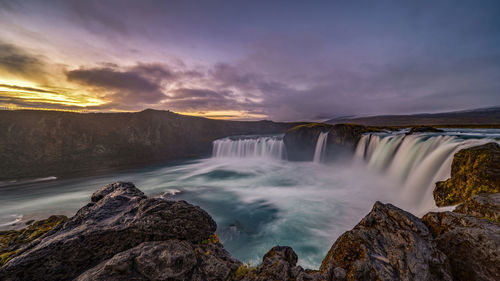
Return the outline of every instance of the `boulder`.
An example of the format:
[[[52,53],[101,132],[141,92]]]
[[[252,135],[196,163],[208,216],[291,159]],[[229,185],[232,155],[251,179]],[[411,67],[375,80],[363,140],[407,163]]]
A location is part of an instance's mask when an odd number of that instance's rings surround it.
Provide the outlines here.
[[[350,231],[346,232],[338,238],[329,251],[322,263],[320,271],[327,275],[330,281],[341,273],[339,268],[343,268],[347,280],[452,280],[447,257],[437,248],[427,227],[416,217],[390,204],[384,204],[376,202],[371,212],[364,218]]]
[[[291,247],[285,246],[275,246],[265,254],[261,264],[255,268],[253,268],[243,265],[235,274],[234,279],[246,281],[271,281],[294,280],[326,280],[324,275],[317,271],[311,270],[305,270],[301,267],[296,265],[298,260],[298,256]]]
[[[0,280],[62,280],[74,278],[86,270],[110,258],[119,253],[135,247],[144,242],[153,241],[163,241],[171,239],[185,240],[191,243],[196,243],[209,238],[216,231],[216,224],[210,216],[200,208],[189,204],[184,201],[170,201],[159,198],[148,198],[131,183],[118,182],[106,186],[92,195],[91,202],[82,208],[71,218],[55,230],[33,241],[2,267],[0,273]]]
[[[496,222],[500,222],[500,193],[492,193],[494,194],[486,193],[482,193],[474,196],[466,201],[455,208],[454,212],[456,212],[480,218],[484,218]]]
[[[431,231],[438,248],[448,256],[451,266],[451,271],[453,275],[453,280],[461,281],[472,280],[500,280],[500,225],[487,219],[478,218],[455,212],[444,212],[436,213],[432,212],[425,215],[422,219]],[[469,208],[467,211],[477,215],[480,211],[474,211]],[[461,211],[466,210],[463,207]]]
[[[173,240],[163,241],[145,242],[131,249],[117,254],[111,258],[88,270],[75,279],[77,281],[93,281],[148,280],[230,280],[234,271],[242,264],[234,259],[225,251],[220,243],[197,245],[184,240]]]
[[[466,200],[476,194],[483,193],[496,193],[500,192],[500,146],[496,143],[489,143],[484,145],[463,149],[456,153],[452,163],[451,178],[437,183],[433,193],[437,206],[445,206],[457,204]]]

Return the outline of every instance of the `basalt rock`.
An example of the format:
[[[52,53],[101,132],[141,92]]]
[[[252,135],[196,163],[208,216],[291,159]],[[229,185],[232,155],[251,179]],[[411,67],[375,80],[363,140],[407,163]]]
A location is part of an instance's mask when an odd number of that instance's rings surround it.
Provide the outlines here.
[[[250,281],[267,281],[296,280],[326,280],[320,272],[312,270],[304,270],[301,266],[297,266],[298,257],[291,247],[283,246],[275,246],[269,251],[264,256],[261,264],[255,268],[249,268],[243,264],[239,270],[243,273],[236,272],[234,278],[235,280]]]
[[[21,248],[25,246],[32,241],[40,237],[67,220],[66,216],[58,215],[60,216],[52,216],[46,219],[34,222],[31,222],[29,226],[25,228],[20,230],[16,230],[0,231],[0,266],[4,265],[8,261],[18,254],[21,250]]]
[[[433,132],[443,132],[443,130],[439,129],[429,126],[414,126],[416,127],[412,127],[408,133],[405,134],[407,135],[411,135],[415,133]]]
[[[288,159],[292,161],[311,161],[314,154],[316,143],[321,132],[328,132],[326,151],[327,158],[338,157],[342,154],[349,154],[353,152],[359,140],[364,133],[381,131],[380,128],[349,124],[339,124],[333,125],[318,123],[310,123],[297,126],[290,129],[285,133],[284,140],[287,151]]]
[[[88,270],[75,279],[77,281],[105,281],[134,280],[138,281],[157,280],[230,280],[233,273],[242,263],[232,258],[227,251],[225,251],[220,243],[197,245],[187,241],[175,240],[165,241],[145,242],[129,250],[119,253],[91,269]]]
[[[453,275],[453,279],[458,281],[475,280],[500,280],[500,224],[487,220],[455,212],[443,212],[439,213],[429,213],[422,218],[423,222],[427,225],[432,232],[438,248],[448,256],[451,266],[451,271]],[[481,208],[477,211],[471,209],[470,204],[467,211],[473,214],[482,213]],[[461,211],[466,210],[463,207]]]
[[[495,222],[500,223],[500,193],[496,193],[492,194],[488,193],[484,193],[482,194],[476,195],[466,201],[455,208],[454,212],[456,212],[480,218],[484,218]]]
[[[447,257],[437,248],[427,227],[416,217],[389,204],[384,204],[377,202],[370,213],[357,225],[350,231],[345,232],[334,244],[323,261],[320,270],[330,278],[334,278],[336,267],[345,270],[347,280],[452,280]]]
[[[16,248],[16,255],[0,268],[0,280],[98,280],[145,280],[236,280],[253,281],[276,280],[311,281],[378,280],[500,280],[499,270],[500,226],[491,219],[498,205],[497,195],[477,196],[458,208],[457,212],[431,213],[423,218],[424,222],[412,215],[389,204],[375,203],[372,211],[351,230],[344,233],[334,244],[323,261],[320,270],[304,269],[297,264],[298,257],[291,247],[277,246],[264,255],[262,263],[255,267],[245,265],[230,256],[215,236],[216,224],[205,211],[186,202],[147,197],[131,183],[118,182],[104,187],[93,194],[90,203],[79,210],[76,215],[35,239]],[[488,217],[490,220],[470,216],[466,214]]]
[[[500,193],[500,146],[496,143],[489,143],[484,145],[463,149],[454,155],[451,172],[451,178],[445,181],[437,182],[433,193],[437,206],[443,206],[453,205],[464,201],[476,194],[483,193]]]
[[[86,270],[110,258],[119,253],[135,247],[144,242],[176,239],[194,243],[208,239],[216,231],[216,224],[208,214],[198,207],[189,204],[184,201],[170,201],[158,198],[148,198],[131,183],[118,183],[107,185],[92,196],[92,202],[83,207],[70,219],[42,237],[33,241],[2,267],[0,273],[0,280],[65,280],[74,278]]]

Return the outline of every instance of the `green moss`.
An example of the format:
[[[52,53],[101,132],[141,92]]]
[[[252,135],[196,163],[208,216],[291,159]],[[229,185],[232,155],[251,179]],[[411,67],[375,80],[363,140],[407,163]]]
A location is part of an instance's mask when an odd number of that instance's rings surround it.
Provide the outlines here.
[[[18,230],[0,231],[0,265],[2,265],[9,261],[16,254],[19,247],[32,241],[46,233],[51,230],[56,226],[66,221],[68,217],[64,216],[52,216],[47,219],[35,222],[24,229]]]
[[[17,252],[18,251],[8,251],[10,252],[5,252],[1,254],[0,255],[0,266],[2,266],[8,262]]]
[[[247,264],[243,264],[239,267],[238,268],[233,275],[232,279],[235,280],[240,280],[249,275],[254,276],[255,276],[254,270],[255,272],[256,267],[250,265],[250,263]]]
[[[452,165],[451,178],[441,182],[437,182],[434,192],[435,201],[438,206],[444,206],[457,204],[466,200],[477,194],[484,193],[496,193],[500,192],[500,147],[494,143],[490,143],[485,145],[464,149],[455,154]]]
[[[220,243],[220,241],[217,235],[215,234],[211,234],[208,238],[197,243],[200,244],[213,244]]]

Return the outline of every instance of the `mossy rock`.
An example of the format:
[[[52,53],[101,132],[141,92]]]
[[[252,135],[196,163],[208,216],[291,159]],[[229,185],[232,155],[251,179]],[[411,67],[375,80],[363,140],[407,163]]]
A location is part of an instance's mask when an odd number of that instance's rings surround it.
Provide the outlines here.
[[[496,143],[489,143],[484,145],[464,149],[455,154],[452,165],[451,178],[437,183],[433,193],[437,206],[445,206],[454,205],[463,202],[477,194],[484,193],[496,193],[500,192],[500,146]]]
[[[17,249],[26,244],[38,238],[52,229],[63,222],[67,221],[67,217],[62,215],[55,215],[46,219],[34,222],[25,229],[18,230],[0,231],[0,266],[1,266],[8,262],[17,253]]]

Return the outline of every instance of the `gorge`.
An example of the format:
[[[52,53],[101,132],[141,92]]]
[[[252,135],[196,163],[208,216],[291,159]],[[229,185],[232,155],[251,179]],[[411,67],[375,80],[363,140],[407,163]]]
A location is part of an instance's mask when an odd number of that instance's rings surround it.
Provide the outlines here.
[[[310,268],[318,268],[329,247],[337,237],[354,226],[369,210],[375,201],[389,202],[418,216],[437,209],[432,194],[435,182],[448,178],[454,153],[461,149],[490,142],[499,143],[500,130],[447,129],[443,132],[422,133],[407,135],[407,130],[388,131],[376,128],[336,126],[311,126],[305,135],[301,130],[293,129],[278,135],[238,135],[215,140],[212,144],[212,157],[186,161],[175,164],[149,166],[96,176],[64,179],[5,186],[0,189],[1,219],[2,228],[14,228],[29,220],[45,218],[52,214],[73,215],[76,210],[86,202],[88,197],[97,187],[116,181],[133,181],[148,195],[177,200],[184,200],[202,207],[214,218],[218,226],[217,235],[232,256],[246,263],[257,264],[266,251],[277,244],[292,246],[298,255],[298,265]],[[303,134],[312,141],[310,150],[306,141],[300,149],[311,152],[306,161],[291,161],[298,153],[288,143],[292,137],[301,138]],[[354,146],[349,140],[360,139]]]

